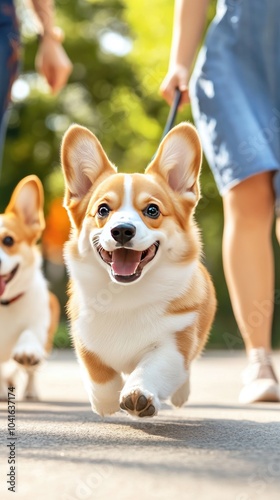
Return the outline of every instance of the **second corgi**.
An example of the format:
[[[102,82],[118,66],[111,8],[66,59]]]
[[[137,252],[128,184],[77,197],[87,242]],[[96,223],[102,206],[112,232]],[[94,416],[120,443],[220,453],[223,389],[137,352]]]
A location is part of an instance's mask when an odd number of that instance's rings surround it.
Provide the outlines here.
[[[41,256],[36,244],[44,228],[43,201],[43,190],[40,180],[35,176],[28,176],[19,183],[14,191],[9,204],[4,213],[0,215],[0,365],[12,359],[24,368],[27,374],[27,383],[24,394],[25,399],[37,399],[38,395],[34,378],[36,369],[39,364],[51,350],[53,338],[59,319],[60,307],[57,299],[48,289],[47,283],[41,271]],[[0,399],[7,399],[7,386],[0,371]]]

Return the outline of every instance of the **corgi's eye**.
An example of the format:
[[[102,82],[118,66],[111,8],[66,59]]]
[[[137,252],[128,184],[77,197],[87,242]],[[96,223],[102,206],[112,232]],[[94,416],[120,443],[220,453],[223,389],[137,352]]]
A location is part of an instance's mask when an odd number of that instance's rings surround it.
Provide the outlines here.
[[[5,237],[4,237],[2,241],[3,245],[8,246],[6,247],[10,247],[13,246],[14,242],[14,240],[11,236],[7,236]]]
[[[104,204],[99,205],[97,213],[100,218],[104,218],[108,217],[109,214],[111,210],[109,206],[108,205],[104,203]]]
[[[158,218],[160,215],[160,211],[159,207],[155,204],[149,204],[143,212],[144,215],[154,219]]]

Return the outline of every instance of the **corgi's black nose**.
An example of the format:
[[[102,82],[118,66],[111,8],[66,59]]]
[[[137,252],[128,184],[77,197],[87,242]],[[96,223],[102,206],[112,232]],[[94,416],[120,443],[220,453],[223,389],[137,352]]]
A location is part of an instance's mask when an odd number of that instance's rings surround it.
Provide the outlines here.
[[[127,223],[121,223],[111,229],[111,234],[115,241],[116,241],[122,245],[124,245],[134,237],[136,233],[136,228],[133,224]]]

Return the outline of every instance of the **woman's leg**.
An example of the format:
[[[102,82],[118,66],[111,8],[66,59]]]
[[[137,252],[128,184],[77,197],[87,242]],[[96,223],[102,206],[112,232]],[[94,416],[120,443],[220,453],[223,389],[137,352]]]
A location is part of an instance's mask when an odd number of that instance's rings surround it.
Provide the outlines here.
[[[274,192],[272,182],[272,174],[268,172],[253,176],[233,188],[223,197],[224,211],[223,260],[225,274],[234,314],[245,344],[249,360],[254,364],[254,370],[247,374],[245,384],[254,383],[253,390],[246,390],[246,397],[241,397],[242,402],[252,402],[258,400],[278,400],[277,391],[279,390],[273,370],[269,368],[270,362],[268,354],[271,348],[271,331],[274,303],[274,267],[271,234],[274,212]],[[268,379],[271,381],[268,396],[267,392]],[[273,395],[271,395],[271,385],[273,385]],[[258,388],[254,379],[258,379]]]
[[[225,274],[234,313],[247,350],[256,347],[263,347],[270,351],[271,335],[271,328],[274,298],[274,272],[273,253],[271,239],[272,224],[274,215],[274,193],[272,183],[272,176],[270,172],[253,176],[242,182],[232,189],[223,197],[224,211],[223,260]]]
[[[278,241],[279,246],[280,244],[280,216],[278,215],[276,219],[276,226],[275,230],[277,239]]]
[[[280,170],[278,170],[275,174],[273,179],[274,183],[274,188],[276,195],[275,211],[276,215],[275,231],[276,235],[279,244],[280,246]]]

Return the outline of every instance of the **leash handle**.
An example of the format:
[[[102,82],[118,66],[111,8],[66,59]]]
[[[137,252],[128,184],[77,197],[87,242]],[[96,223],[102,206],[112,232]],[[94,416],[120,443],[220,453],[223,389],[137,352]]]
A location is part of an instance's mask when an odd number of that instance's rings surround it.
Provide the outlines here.
[[[172,128],[175,120],[178,109],[181,100],[182,92],[178,89],[180,88],[176,87],[175,92],[174,99],[170,109],[165,127],[162,135],[161,140],[162,141],[163,139]]]

